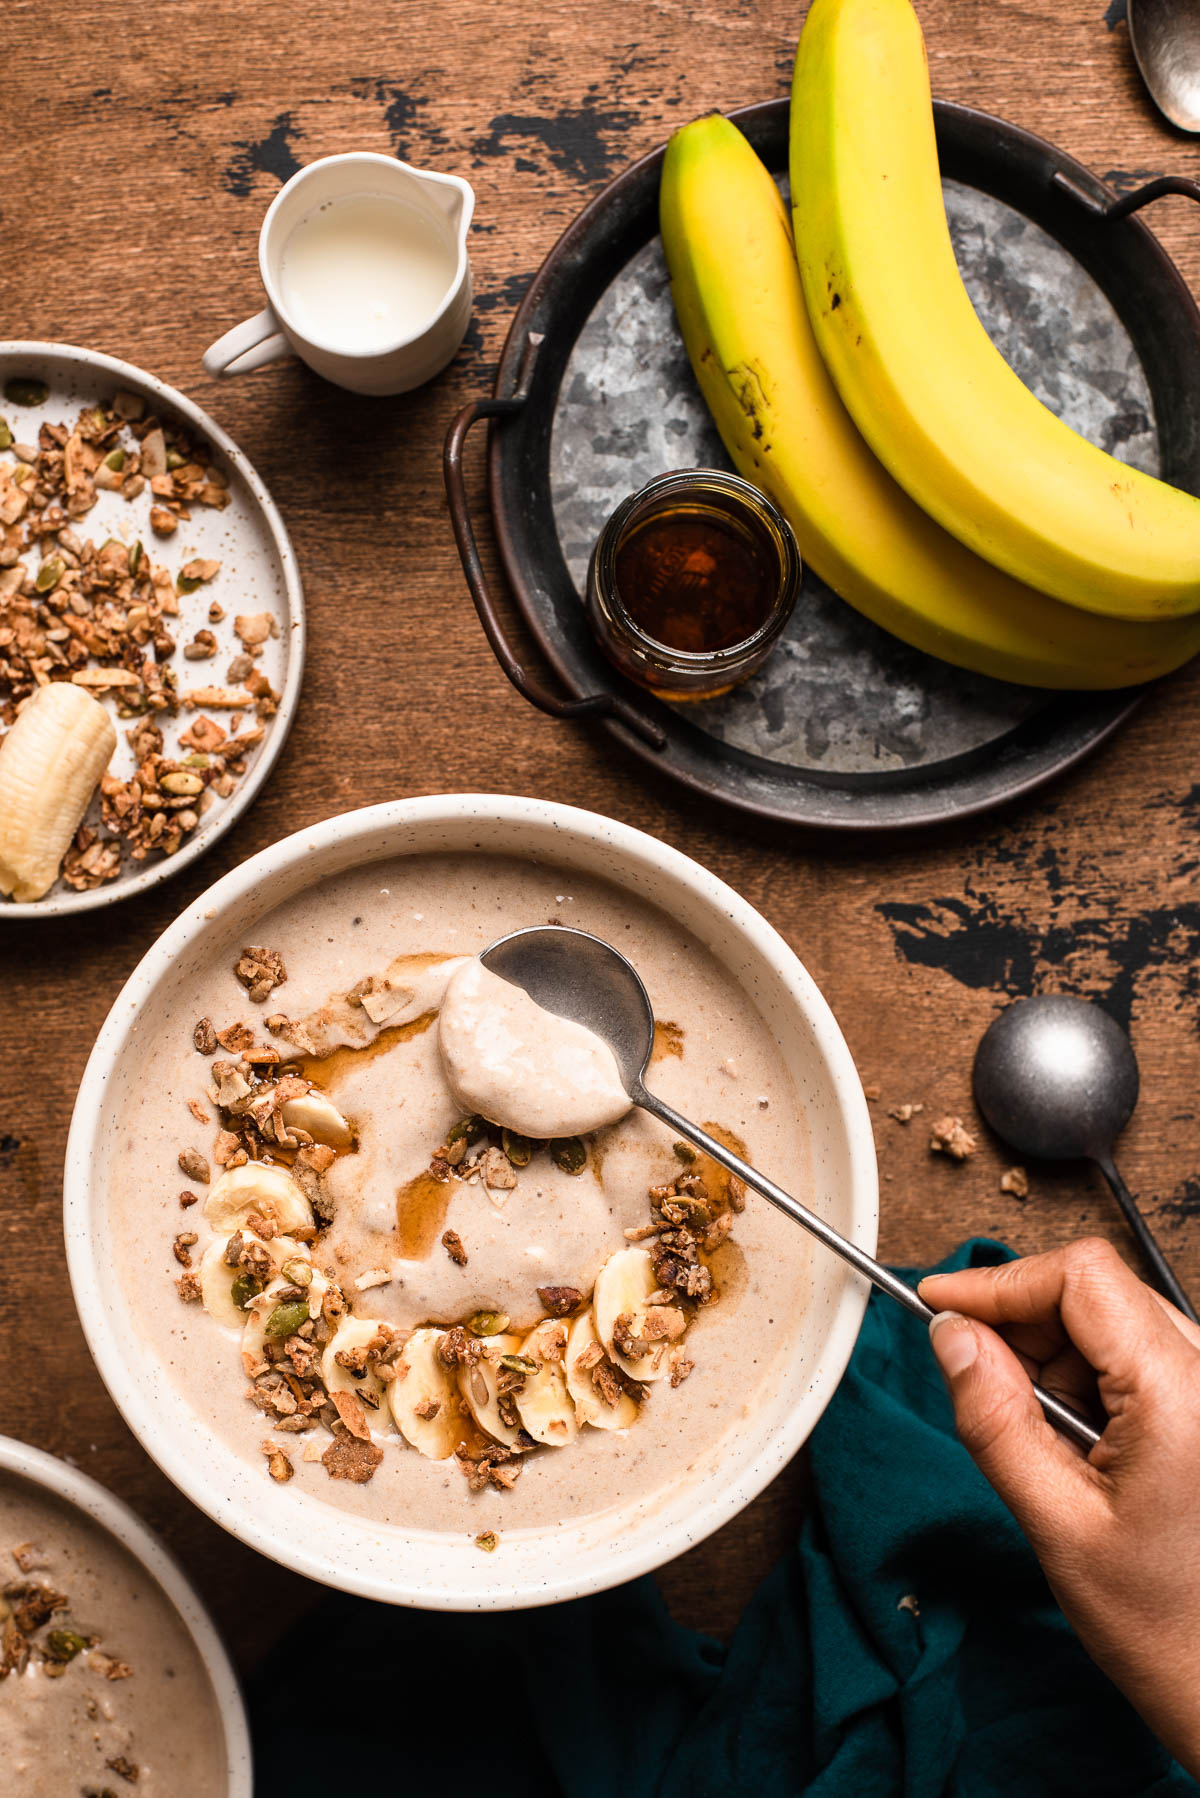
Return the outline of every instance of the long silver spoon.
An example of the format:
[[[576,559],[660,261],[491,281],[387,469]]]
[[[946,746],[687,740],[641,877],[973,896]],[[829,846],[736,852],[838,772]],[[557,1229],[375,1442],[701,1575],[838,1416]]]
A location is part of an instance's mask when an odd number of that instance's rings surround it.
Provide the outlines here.
[[[1129,1037],[1097,1004],[1073,996],[1046,994],[1012,1003],[991,1023],[980,1042],[974,1064],[973,1085],[978,1106],[995,1132],[1023,1155],[1045,1160],[1090,1160],[1103,1174],[1153,1271],[1158,1288],[1192,1321],[1198,1321],[1196,1312],[1115,1165],[1112,1146],[1134,1111],[1139,1091],[1139,1069]]]
[[[500,938],[480,956],[488,970],[522,989],[545,1010],[583,1025],[608,1044],[614,1054],[624,1088],[634,1105],[650,1113],[755,1190],[888,1295],[927,1324],[936,1313],[904,1281],[833,1229],[828,1223],[647,1089],[643,1081],[654,1041],[654,1015],[645,987],[631,963],[611,945],[586,932],[558,925],[522,929]],[[1071,1407],[1035,1384],[1033,1389],[1045,1413],[1056,1426],[1087,1449],[1099,1442],[1100,1432]]]
[[[1127,0],[1127,21],[1131,45],[1137,66],[1150,95],[1165,117],[1179,129],[1191,133],[1200,132],[1200,7],[1195,0]]]

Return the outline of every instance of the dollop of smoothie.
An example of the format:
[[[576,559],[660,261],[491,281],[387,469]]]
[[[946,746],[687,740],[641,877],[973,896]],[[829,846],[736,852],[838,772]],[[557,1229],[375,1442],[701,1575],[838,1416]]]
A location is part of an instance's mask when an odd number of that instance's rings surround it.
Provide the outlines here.
[[[455,1096],[467,1110],[529,1138],[550,1139],[582,1135],[619,1121],[632,1108],[611,1049],[600,1037],[576,1022],[544,1010],[523,989],[489,971],[477,957],[461,965],[446,988],[439,1020],[439,1046],[447,1078]]]

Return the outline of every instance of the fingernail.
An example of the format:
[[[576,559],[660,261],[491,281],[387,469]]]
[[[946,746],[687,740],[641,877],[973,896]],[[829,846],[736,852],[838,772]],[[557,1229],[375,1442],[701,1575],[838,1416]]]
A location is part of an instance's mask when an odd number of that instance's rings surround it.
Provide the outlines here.
[[[976,1360],[978,1352],[978,1339],[970,1320],[955,1311],[944,1311],[935,1316],[930,1325],[931,1341],[935,1355],[946,1377],[952,1380],[964,1373]]]

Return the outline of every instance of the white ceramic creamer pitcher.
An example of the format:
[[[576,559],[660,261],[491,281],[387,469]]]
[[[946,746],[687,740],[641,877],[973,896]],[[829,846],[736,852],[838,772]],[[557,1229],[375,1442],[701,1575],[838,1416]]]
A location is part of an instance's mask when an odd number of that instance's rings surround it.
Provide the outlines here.
[[[460,177],[416,169],[392,157],[369,152],[355,152],[322,158],[296,173],[278,193],[265,216],[259,238],[259,267],[269,304],[262,312],[229,330],[204,353],[203,364],[210,376],[246,373],[293,352],[325,379],[358,393],[381,395],[403,393],[428,381],[450,361],[462,341],[471,313],[472,285],[466,239],[475,204],[472,187]]]

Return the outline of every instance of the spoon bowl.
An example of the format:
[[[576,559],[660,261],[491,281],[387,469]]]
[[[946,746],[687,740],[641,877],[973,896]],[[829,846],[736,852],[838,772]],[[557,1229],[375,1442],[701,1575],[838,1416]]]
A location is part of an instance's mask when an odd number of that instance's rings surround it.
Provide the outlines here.
[[[1128,1037],[1101,1007],[1071,996],[1047,995],[1011,1004],[990,1026],[980,1044],[974,1064],[974,1087],[979,1108],[994,1131],[1020,1153],[1042,1160],[1097,1159],[1108,1152],[1135,1109],[1139,1088],[1138,1064]]]
[[[543,1009],[589,1029],[612,1049],[625,1090],[636,1103],[653,1047],[654,1014],[646,988],[632,964],[608,943],[580,929],[554,925],[520,929],[496,941],[479,958],[489,971],[522,988]]]
[[[973,1075],[975,1097],[983,1116],[998,1136],[1022,1154],[1042,1160],[1091,1160],[1105,1177],[1153,1271],[1158,1288],[1193,1322],[1195,1311],[1115,1165],[1112,1147],[1135,1109],[1140,1085],[1137,1061],[1128,1036],[1107,1013],[1094,1003],[1067,995],[1042,995],[1013,1003],[990,1024],[977,1049]]]
[[[1127,0],[1127,24],[1135,62],[1152,99],[1167,119],[1179,129],[1192,134],[1200,133],[1200,9],[1193,0]]]

